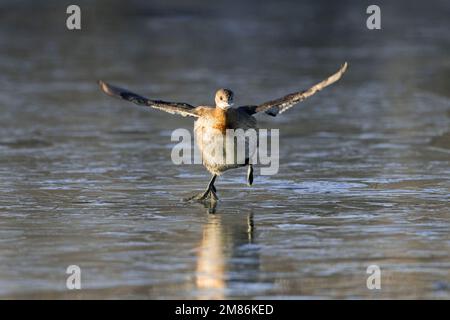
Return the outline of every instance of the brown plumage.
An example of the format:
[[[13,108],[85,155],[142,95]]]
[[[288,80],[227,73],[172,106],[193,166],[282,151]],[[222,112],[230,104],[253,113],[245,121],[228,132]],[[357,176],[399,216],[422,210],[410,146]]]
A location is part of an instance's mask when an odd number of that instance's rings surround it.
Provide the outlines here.
[[[214,183],[217,176],[230,169],[248,165],[247,181],[250,185],[253,180],[253,171],[251,163],[239,164],[225,164],[220,162],[215,154],[211,153],[207,146],[216,144],[223,140],[227,129],[257,129],[257,122],[253,115],[260,112],[264,112],[272,116],[280,114],[307,98],[340,79],[347,68],[346,62],[336,73],[306,90],[293,93],[277,99],[255,106],[243,106],[236,108],[232,108],[234,96],[232,91],[228,89],[220,89],[216,92],[215,99],[216,107],[203,106],[195,107],[186,103],[170,102],[159,100],[152,100],[141,96],[127,90],[112,86],[102,81],[98,82],[102,91],[111,96],[117,97],[137,104],[154,108],[170,113],[197,118],[194,127],[196,141],[202,154],[203,164],[213,175],[211,180],[205,192],[190,198],[187,200],[204,200],[209,198],[213,201],[218,200]],[[254,150],[248,150],[250,156]],[[224,149],[224,153],[228,151]]]

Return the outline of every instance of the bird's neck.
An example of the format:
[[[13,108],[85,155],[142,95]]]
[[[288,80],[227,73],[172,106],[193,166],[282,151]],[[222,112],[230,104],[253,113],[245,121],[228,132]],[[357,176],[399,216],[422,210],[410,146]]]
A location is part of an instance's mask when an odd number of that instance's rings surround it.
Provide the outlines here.
[[[213,114],[214,120],[214,125],[213,127],[222,131],[223,132],[225,132],[227,125],[227,110],[225,110],[219,107],[216,107],[214,110]]]

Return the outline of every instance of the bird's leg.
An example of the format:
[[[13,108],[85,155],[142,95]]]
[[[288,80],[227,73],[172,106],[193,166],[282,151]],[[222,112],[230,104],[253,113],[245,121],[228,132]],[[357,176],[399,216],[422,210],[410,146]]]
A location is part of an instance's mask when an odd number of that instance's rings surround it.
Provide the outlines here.
[[[195,200],[200,201],[202,201],[210,197],[212,202],[218,200],[218,198],[216,194],[216,189],[214,185],[214,183],[217,177],[218,176],[214,174],[211,179],[205,191],[203,192],[193,196],[186,199],[184,200],[189,201]]]
[[[206,197],[211,196],[211,200],[217,201],[218,199],[216,192],[216,187],[215,189],[214,183],[217,177],[218,176],[214,174],[211,179],[205,192],[206,193]]]
[[[253,184],[253,168],[252,164],[250,164],[248,165],[247,178],[247,185],[250,186]]]

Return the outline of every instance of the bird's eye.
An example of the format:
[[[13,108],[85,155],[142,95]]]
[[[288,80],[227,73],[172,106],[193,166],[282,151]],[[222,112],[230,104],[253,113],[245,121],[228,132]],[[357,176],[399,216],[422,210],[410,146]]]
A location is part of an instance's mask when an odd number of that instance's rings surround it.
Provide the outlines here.
[[[223,97],[220,97],[220,100],[223,101]]]

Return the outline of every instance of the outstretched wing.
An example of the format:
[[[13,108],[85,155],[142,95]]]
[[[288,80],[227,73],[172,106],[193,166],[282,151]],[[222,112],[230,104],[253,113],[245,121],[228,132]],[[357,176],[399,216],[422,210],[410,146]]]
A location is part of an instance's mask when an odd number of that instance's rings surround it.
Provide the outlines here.
[[[337,72],[321,82],[313,86],[307,90],[294,93],[290,94],[278,99],[267,102],[257,106],[251,106],[243,107],[247,113],[252,114],[260,112],[265,112],[271,116],[275,116],[284,112],[293,106],[309,97],[313,95],[317,92],[339,80],[347,68],[347,63],[346,62]]]
[[[138,105],[147,106],[167,112],[173,114],[177,114],[185,116],[199,117],[194,106],[186,103],[169,102],[158,100],[151,100],[124,89],[110,85],[102,81],[97,81],[102,91],[111,96],[123,99],[134,103]]]

